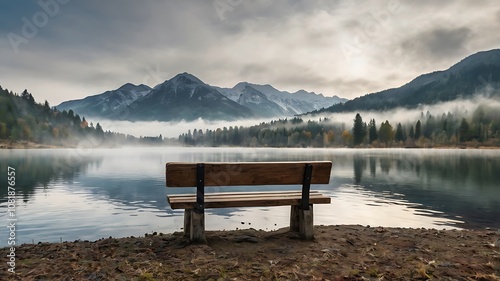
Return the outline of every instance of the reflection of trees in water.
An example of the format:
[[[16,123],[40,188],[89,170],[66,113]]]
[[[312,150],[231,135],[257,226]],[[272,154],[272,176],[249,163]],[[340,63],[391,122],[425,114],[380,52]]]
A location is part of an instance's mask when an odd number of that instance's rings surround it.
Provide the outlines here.
[[[390,154],[372,155],[365,157],[359,154],[352,155],[350,159],[344,157],[342,161],[352,162],[354,169],[354,177],[356,181],[361,181],[362,176],[367,160],[369,165],[370,173],[373,178],[377,177],[376,171],[379,167],[386,175],[395,175],[392,169],[396,169],[397,174],[405,174],[409,176],[413,173],[417,179],[426,179],[435,181],[441,179],[448,181],[459,182],[470,182],[480,187],[496,182],[500,182],[500,160],[494,157],[462,154],[428,154],[424,155],[409,153],[407,154]],[[334,161],[334,172],[336,166]]]
[[[391,168],[392,168],[392,161],[394,161],[395,160],[390,158],[384,157],[383,157],[379,159],[381,171],[387,174],[389,173]]]
[[[362,159],[353,155],[351,159],[354,169],[354,177],[356,181],[363,181],[360,185],[383,196],[384,192],[391,194],[404,194],[404,198],[410,202],[421,204],[426,208],[443,212],[435,216],[454,218],[459,215],[465,223],[464,227],[482,227],[498,225],[500,221],[500,199],[498,185],[500,181],[500,157],[492,155],[480,154],[465,152],[449,152],[445,153],[437,151],[430,153],[423,151],[421,153],[410,153],[370,155],[368,159],[370,166],[370,171],[376,171],[376,163],[380,164],[380,169],[385,172],[372,177],[362,179]]]
[[[0,171],[7,171],[8,166],[15,168],[16,176],[16,195],[18,196],[22,194],[23,200],[26,203],[35,192],[36,187],[40,187],[47,188],[50,183],[58,180],[62,180],[68,182],[72,182],[74,178],[80,174],[85,173],[92,164],[98,165],[103,160],[99,158],[85,156],[77,157],[68,157],[68,155],[57,155],[47,154],[43,155],[26,153],[27,154],[18,155],[10,157],[2,157],[0,164]],[[7,202],[7,186],[3,184],[3,188],[0,189],[0,202]],[[0,173],[0,182],[7,183],[7,173]]]
[[[500,182],[500,160],[490,157],[471,156],[467,155],[445,156],[441,156],[431,156],[419,161],[422,175],[430,179],[439,178],[450,180],[450,181],[460,183],[469,182],[473,184],[478,188],[482,188],[486,186],[493,186],[494,183]]]
[[[376,177],[376,167],[377,169],[376,158],[374,157],[370,157],[369,160],[370,170],[370,174],[373,178]]]
[[[354,182],[357,186],[358,185],[361,183],[362,176],[364,171],[366,167],[366,162],[364,157],[360,155],[355,155],[353,159],[354,177]]]

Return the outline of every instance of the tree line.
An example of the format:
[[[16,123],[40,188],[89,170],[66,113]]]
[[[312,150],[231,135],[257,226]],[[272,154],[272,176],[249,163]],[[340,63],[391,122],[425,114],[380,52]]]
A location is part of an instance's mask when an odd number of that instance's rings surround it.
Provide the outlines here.
[[[181,144],[191,146],[232,146],[255,147],[428,147],[451,146],[500,146],[500,110],[482,104],[467,118],[464,114],[456,113],[444,113],[440,116],[435,116],[429,113],[422,113],[419,119],[413,122],[403,123],[399,122],[391,124],[387,119],[379,124],[374,118],[365,123],[360,113],[356,114],[351,127],[347,127],[344,123],[340,123],[330,118],[321,118],[316,121],[310,120],[306,122],[301,117],[295,117],[291,119],[281,119],[248,127],[225,127],[214,130],[208,130],[195,129],[179,135],[178,140]]]
[[[9,142],[30,141],[37,143],[58,146],[84,146],[88,147],[111,146],[115,146],[127,144],[164,144],[163,136],[153,137],[136,137],[104,130],[99,123],[94,124],[70,110],[66,110],[60,111],[53,107],[51,107],[47,101],[43,103],[37,103],[32,94],[25,90],[19,95],[0,86],[0,140]]]

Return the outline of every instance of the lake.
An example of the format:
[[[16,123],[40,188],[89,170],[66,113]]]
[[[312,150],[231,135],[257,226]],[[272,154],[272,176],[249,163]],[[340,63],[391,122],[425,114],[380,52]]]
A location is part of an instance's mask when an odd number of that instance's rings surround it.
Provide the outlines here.
[[[166,189],[165,184],[165,163],[171,161],[208,162],[233,161],[298,161],[331,160],[333,164],[330,185],[313,185],[312,189],[319,190],[332,197],[332,204],[315,206],[315,225],[355,224],[392,227],[459,228],[500,228],[500,150],[412,149],[306,149],[268,148],[193,148],[152,147],[148,148],[0,150],[1,191],[0,198],[0,219],[8,226],[7,170],[10,165],[16,172],[15,194],[16,244],[98,239],[104,237],[140,236],[154,231],[166,233],[180,231],[183,226],[183,210],[171,210],[166,200],[167,194],[193,192],[195,188],[179,189]],[[208,230],[251,228],[272,230],[288,226],[290,207],[206,209],[206,225]],[[301,189],[300,185],[273,187],[231,187],[224,190],[278,190]],[[0,246],[7,246],[8,228],[2,227]],[[220,187],[211,187],[206,192],[218,191]]]

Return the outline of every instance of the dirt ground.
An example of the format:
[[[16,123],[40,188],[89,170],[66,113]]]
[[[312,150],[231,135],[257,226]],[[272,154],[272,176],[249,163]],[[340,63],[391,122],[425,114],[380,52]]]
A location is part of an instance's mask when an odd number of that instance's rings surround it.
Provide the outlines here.
[[[150,234],[144,237],[108,238],[92,242],[82,241],[55,243],[23,244],[15,249],[16,257],[15,274],[8,272],[6,268],[0,272],[0,280],[500,280],[500,230],[452,230],[389,228],[348,225],[336,226],[315,226],[315,241],[301,241],[296,234],[285,229],[270,232],[253,230],[219,231],[207,231],[208,244],[204,245],[189,244],[180,231],[173,234]],[[6,260],[10,250],[2,247],[0,254]]]

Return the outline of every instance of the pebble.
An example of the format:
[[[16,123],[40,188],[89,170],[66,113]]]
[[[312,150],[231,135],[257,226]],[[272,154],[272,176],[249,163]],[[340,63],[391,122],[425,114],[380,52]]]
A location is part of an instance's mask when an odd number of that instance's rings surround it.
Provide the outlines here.
[[[246,242],[257,243],[258,241],[259,240],[255,237],[250,236],[246,235],[242,235],[235,238],[235,242],[239,243]]]

